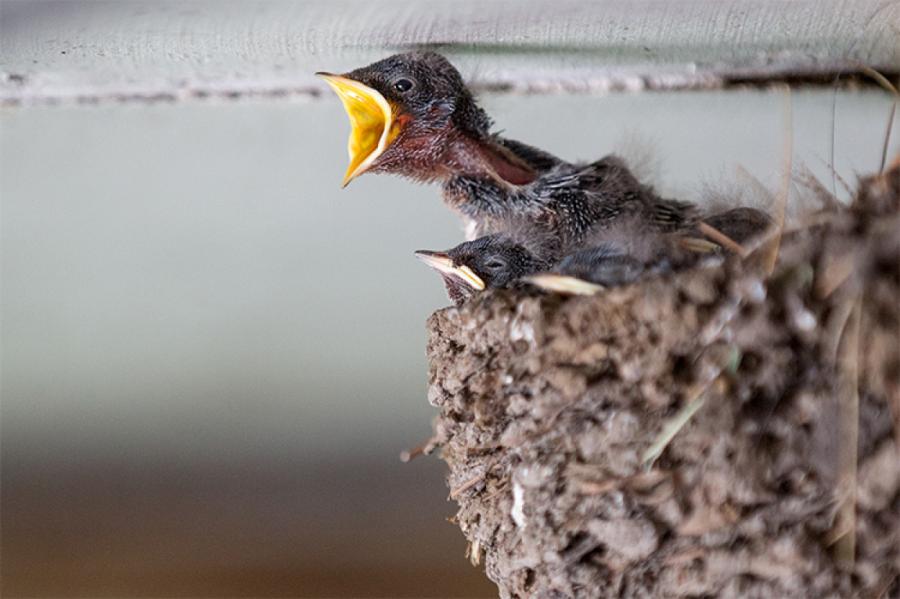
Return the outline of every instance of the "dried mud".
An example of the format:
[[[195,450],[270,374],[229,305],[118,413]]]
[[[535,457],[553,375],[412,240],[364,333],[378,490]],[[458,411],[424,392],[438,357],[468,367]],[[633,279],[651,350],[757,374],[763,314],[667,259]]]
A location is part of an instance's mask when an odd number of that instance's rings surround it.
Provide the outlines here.
[[[448,484],[459,508],[454,520],[469,541],[469,557],[498,585],[500,597],[900,597],[900,241],[900,167],[860,182],[860,194],[850,209],[832,207],[814,216],[814,224],[784,236],[773,273],[768,276],[757,251],[752,257],[585,297],[565,297],[517,291],[487,292],[461,307],[438,311],[429,318],[430,402],[439,409],[432,446],[449,465]]]

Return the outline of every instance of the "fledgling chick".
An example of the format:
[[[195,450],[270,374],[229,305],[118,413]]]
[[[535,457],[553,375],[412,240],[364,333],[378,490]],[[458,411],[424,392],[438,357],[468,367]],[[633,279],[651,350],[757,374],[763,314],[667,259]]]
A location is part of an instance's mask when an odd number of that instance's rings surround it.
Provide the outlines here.
[[[565,251],[579,246],[592,230],[606,225],[623,215],[638,216],[656,230],[676,230],[690,224],[697,216],[692,204],[661,198],[649,187],[640,183],[619,158],[611,155],[589,164],[573,164],[534,147],[490,133],[492,122],[465,85],[458,71],[444,57],[432,52],[413,52],[396,55],[342,75],[320,73],[342,99],[351,122],[349,146],[350,162],[343,184],[365,172],[393,173],[419,180],[440,182],[445,202],[465,219],[469,239],[493,233],[503,233],[513,221],[533,223],[556,237]]]
[[[445,252],[422,250],[415,252],[416,257],[435,270],[441,275],[450,298],[456,305],[460,305],[479,292],[489,288],[502,288],[511,286],[525,276],[548,268],[551,263],[540,257],[532,248],[507,234],[493,234],[471,241],[465,242]]]
[[[488,235],[459,245],[445,252],[418,250],[416,256],[441,274],[451,300],[458,305],[485,289],[511,287],[527,281],[545,290],[574,294],[589,294],[604,288],[632,283],[642,277],[692,266],[705,257],[714,257],[721,248],[710,241],[682,234],[655,232],[637,217],[622,218],[613,226],[593,232],[576,251],[561,257],[552,237],[543,234],[536,228],[513,228],[510,233]]]

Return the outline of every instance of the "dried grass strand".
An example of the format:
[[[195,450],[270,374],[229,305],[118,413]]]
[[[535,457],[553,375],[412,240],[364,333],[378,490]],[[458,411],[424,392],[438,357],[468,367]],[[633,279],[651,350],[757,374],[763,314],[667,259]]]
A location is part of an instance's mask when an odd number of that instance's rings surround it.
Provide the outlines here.
[[[764,255],[764,267],[767,277],[774,271],[777,260],[785,224],[786,207],[791,186],[793,157],[793,112],[791,91],[789,87],[785,87],[785,92],[783,97],[784,105],[784,124],[782,178],[781,186],[776,197],[775,210],[775,235],[772,239],[771,244]]]
[[[840,419],[838,479],[839,493],[842,498],[834,528],[838,533],[833,547],[836,563],[843,569],[850,572],[855,565],[856,542],[856,510],[858,446],[859,432],[859,397],[858,390],[859,344],[861,309],[861,296],[851,301],[852,307],[842,337],[838,362],[840,376],[839,397],[841,418]]]

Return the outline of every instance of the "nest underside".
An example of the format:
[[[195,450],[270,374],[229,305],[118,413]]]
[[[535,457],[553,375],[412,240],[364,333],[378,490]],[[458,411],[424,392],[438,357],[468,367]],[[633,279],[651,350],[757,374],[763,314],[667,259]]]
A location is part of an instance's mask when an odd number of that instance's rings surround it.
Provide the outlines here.
[[[454,519],[468,540],[471,561],[481,563],[504,597],[700,596],[745,597],[900,596],[900,261],[900,168],[864,181],[851,208],[830,208],[780,239],[774,271],[764,265],[775,238],[751,256],[585,297],[568,297],[519,291],[488,291],[461,307],[438,311],[429,319],[430,402],[439,409],[432,445],[449,466],[448,483],[459,510]]]

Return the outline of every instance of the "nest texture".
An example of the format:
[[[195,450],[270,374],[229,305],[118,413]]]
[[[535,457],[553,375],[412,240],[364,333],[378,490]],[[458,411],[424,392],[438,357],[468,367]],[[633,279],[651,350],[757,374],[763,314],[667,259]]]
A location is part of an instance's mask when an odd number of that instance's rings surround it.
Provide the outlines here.
[[[782,236],[774,270],[765,265],[771,242],[750,257],[585,297],[565,297],[514,291],[486,292],[459,308],[439,310],[428,320],[429,402],[439,409],[432,444],[449,467],[448,484],[459,509],[454,519],[469,542],[469,556],[498,586],[500,597],[893,597],[900,596],[900,199],[900,167],[861,182],[858,196],[850,208],[831,207],[815,215],[811,224]]]

